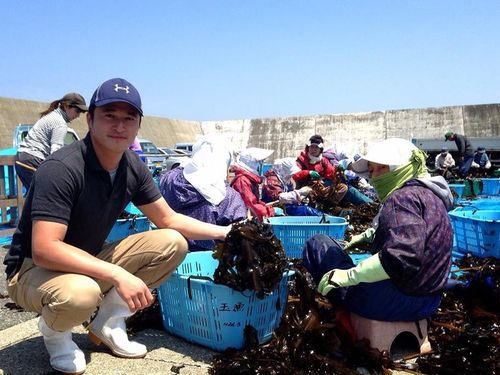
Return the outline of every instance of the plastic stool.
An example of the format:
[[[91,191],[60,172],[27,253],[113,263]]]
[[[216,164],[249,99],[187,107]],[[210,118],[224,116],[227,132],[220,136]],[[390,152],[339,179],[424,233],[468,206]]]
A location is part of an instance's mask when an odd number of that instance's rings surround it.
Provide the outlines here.
[[[413,322],[395,321],[397,322],[389,322],[373,320],[365,318],[351,312],[351,323],[356,333],[356,338],[359,340],[365,338],[370,341],[370,346],[381,351],[387,350],[393,357],[401,355],[402,356],[409,354],[422,353],[426,353],[431,351],[431,346],[428,340],[428,323],[426,319]],[[405,348],[400,347],[405,345]]]

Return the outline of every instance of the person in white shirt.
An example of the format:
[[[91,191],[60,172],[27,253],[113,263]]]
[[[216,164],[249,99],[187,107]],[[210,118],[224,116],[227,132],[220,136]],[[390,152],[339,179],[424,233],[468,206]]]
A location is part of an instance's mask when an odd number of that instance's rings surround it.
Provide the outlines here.
[[[447,148],[442,148],[440,153],[436,156],[435,161],[435,169],[440,172],[440,174],[447,178],[451,176],[451,169],[456,166],[455,165],[455,161],[452,155],[449,153]]]

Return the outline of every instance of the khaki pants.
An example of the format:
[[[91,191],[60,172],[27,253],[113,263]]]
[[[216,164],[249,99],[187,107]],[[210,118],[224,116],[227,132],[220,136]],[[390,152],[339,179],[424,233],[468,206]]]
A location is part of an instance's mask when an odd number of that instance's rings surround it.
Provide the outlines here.
[[[48,326],[57,331],[66,331],[88,320],[94,312],[101,301],[103,294],[113,287],[111,283],[93,279],[86,275],[50,271],[44,268],[36,266],[30,258],[26,258],[19,272],[9,280],[7,288],[10,296],[16,303],[28,311],[33,311],[41,314]],[[154,288],[160,285],[173,272],[186,256],[187,250],[187,243],[185,239],[179,232],[168,229],[160,229],[132,235],[122,240],[105,245],[102,250],[96,257],[100,259],[120,266],[132,274],[142,279],[149,288]]]

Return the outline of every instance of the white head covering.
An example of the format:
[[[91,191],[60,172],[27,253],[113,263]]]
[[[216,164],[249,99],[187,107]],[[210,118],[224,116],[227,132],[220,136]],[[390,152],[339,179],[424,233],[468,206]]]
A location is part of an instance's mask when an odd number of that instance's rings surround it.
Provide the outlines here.
[[[189,161],[183,165],[184,169],[183,174],[187,181],[208,201],[214,205],[218,205],[224,198],[226,194],[226,184],[227,172],[231,159],[231,151],[228,147],[229,142],[218,135],[214,134],[201,137],[193,146],[193,154]]]
[[[412,153],[417,147],[408,140],[399,138],[390,138],[376,143],[369,146],[367,154],[351,164],[351,168],[354,172],[362,177],[367,177],[369,173],[368,168],[368,162],[370,161],[379,164],[388,165],[391,171],[395,170],[396,168],[409,162]]]
[[[275,160],[273,165],[273,169],[278,176],[281,180],[287,183],[289,182],[293,174],[301,170],[297,165],[295,158],[283,158]]]
[[[273,150],[252,147],[244,150],[240,152],[238,156],[237,165],[246,170],[257,175],[259,174],[258,168],[261,162],[271,155],[275,151]]]

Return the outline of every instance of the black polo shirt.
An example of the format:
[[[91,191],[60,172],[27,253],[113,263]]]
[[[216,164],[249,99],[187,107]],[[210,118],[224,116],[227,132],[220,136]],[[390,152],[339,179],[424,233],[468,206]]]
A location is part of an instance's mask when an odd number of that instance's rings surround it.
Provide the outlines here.
[[[127,150],[120,161],[113,185],[109,172],[103,169],[98,160],[88,134],[85,139],[64,147],[48,157],[39,167],[35,174],[25,203],[20,221],[12,240],[11,246],[5,258],[7,278],[13,277],[19,269],[25,257],[31,258],[32,220],[42,220],[60,223],[67,225],[67,231],[63,241],[94,255],[100,252],[105,241],[114,224],[130,200],[137,206],[151,203],[160,198],[161,194],[146,166],[133,151]]]

